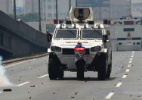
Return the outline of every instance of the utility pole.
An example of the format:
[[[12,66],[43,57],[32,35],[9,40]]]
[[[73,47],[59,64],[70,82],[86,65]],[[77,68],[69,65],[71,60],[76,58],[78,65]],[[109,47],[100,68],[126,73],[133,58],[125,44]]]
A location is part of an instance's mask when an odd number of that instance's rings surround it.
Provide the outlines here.
[[[77,8],[77,5],[78,7],[77,0],[74,0],[77,2],[75,3]]]
[[[71,7],[71,0],[69,0],[69,11]]]
[[[6,0],[6,13],[9,14],[9,0]]]
[[[13,7],[14,17],[15,21],[17,19],[16,16],[16,0],[13,0]]]
[[[109,17],[108,15],[109,19],[110,21],[111,19],[111,12],[110,5],[111,7],[110,0],[109,1]]]
[[[58,0],[56,0],[56,19],[58,19]]]
[[[44,0],[44,21],[46,21],[46,0]]]
[[[132,1],[130,0],[130,15],[132,18]]]
[[[39,13],[39,30],[42,31],[41,28],[41,17],[40,4],[40,0],[38,0],[39,7],[38,5]]]
[[[32,0],[32,13],[34,13],[34,0]]]

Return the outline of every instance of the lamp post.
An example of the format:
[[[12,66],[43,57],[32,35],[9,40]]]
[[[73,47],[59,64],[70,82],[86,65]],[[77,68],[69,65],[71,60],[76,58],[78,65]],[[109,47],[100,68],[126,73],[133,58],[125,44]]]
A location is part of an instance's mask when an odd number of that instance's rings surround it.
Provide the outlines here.
[[[69,0],[69,11],[71,7],[71,0]]]
[[[15,21],[17,19],[16,16],[16,0],[13,0],[13,7],[14,17]]]
[[[58,19],[58,0],[56,0],[56,19]]]
[[[77,1],[78,0],[75,0],[76,8],[78,6]]]
[[[40,4],[40,0],[38,0],[38,4],[39,4],[38,8],[39,12],[39,29],[41,32],[41,17]]]

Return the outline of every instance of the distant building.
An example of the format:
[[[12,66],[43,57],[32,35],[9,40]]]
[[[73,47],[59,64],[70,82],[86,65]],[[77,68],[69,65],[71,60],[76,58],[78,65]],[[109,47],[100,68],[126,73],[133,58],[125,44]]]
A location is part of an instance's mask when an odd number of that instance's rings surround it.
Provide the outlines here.
[[[38,0],[22,0],[24,1],[23,4],[24,10],[24,14],[31,13],[38,13]],[[41,0],[41,1],[42,1],[43,0]]]
[[[8,14],[12,14],[13,13],[12,0],[0,0],[0,10]]]
[[[56,0],[45,0],[47,1],[43,0],[41,1],[42,3],[42,11],[43,11],[47,14],[43,14],[43,18],[47,19],[47,21],[52,21],[50,20],[56,19]],[[57,0],[58,2],[58,19],[65,19],[67,16],[67,14],[69,10],[69,0]],[[71,0],[71,5],[74,6],[75,6],[75,0]]]
[[[80,7],[84,7],[82,6],[88,7],[92,7],[94,11],[94,18],[99,20],[106,19],[114,19],[119,18],[123,16],[127,16],[130,15],[131,11],[130,12],[131,8],[130,10],[131,3],[130,0],[77,0],[77,6]]]
[[[142,1],[138,3],[133,3],[132,6],[132,16],[134,17],[138,17],[142,18]]]

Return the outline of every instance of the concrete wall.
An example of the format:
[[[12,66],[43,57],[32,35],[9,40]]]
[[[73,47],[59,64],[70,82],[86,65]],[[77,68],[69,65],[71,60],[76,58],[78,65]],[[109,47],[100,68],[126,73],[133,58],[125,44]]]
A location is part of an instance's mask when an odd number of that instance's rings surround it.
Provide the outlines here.
[[[45,52],[47,51],[47,47],[49,47],[49,43],[47,42],[47,38],[46,34],[34,29],[23,22],[21,21],[17,21],[11,18],[2,12],[0,10],[0,55],[16,57],[19,57],[26,56],[43,52]]]
[[[17,21],[11,18],[1,11],[0,12],[0,26],[2,26],[6,28],[6,29],[11,31],[15,34],[18,35],[23,38],[30,42],[35,44],[39,46],[46,47],[50,44],[46,41],[47,39],[46,34],[43,33],[37,30],[36,30],[28,25],[21,21]]]

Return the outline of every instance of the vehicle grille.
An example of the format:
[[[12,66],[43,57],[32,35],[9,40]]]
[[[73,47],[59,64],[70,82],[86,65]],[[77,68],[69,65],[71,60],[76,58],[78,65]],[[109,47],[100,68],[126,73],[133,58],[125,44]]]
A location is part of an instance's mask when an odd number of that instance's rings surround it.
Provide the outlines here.
[[[66,48],[62,49],[62,54],[65,55],[69,54],[74,55],[75,53],[74,54],[74,49],[71,49]],[[89,55],[90,53],[89,49],[86,49],[85,54],[85,55]]]

